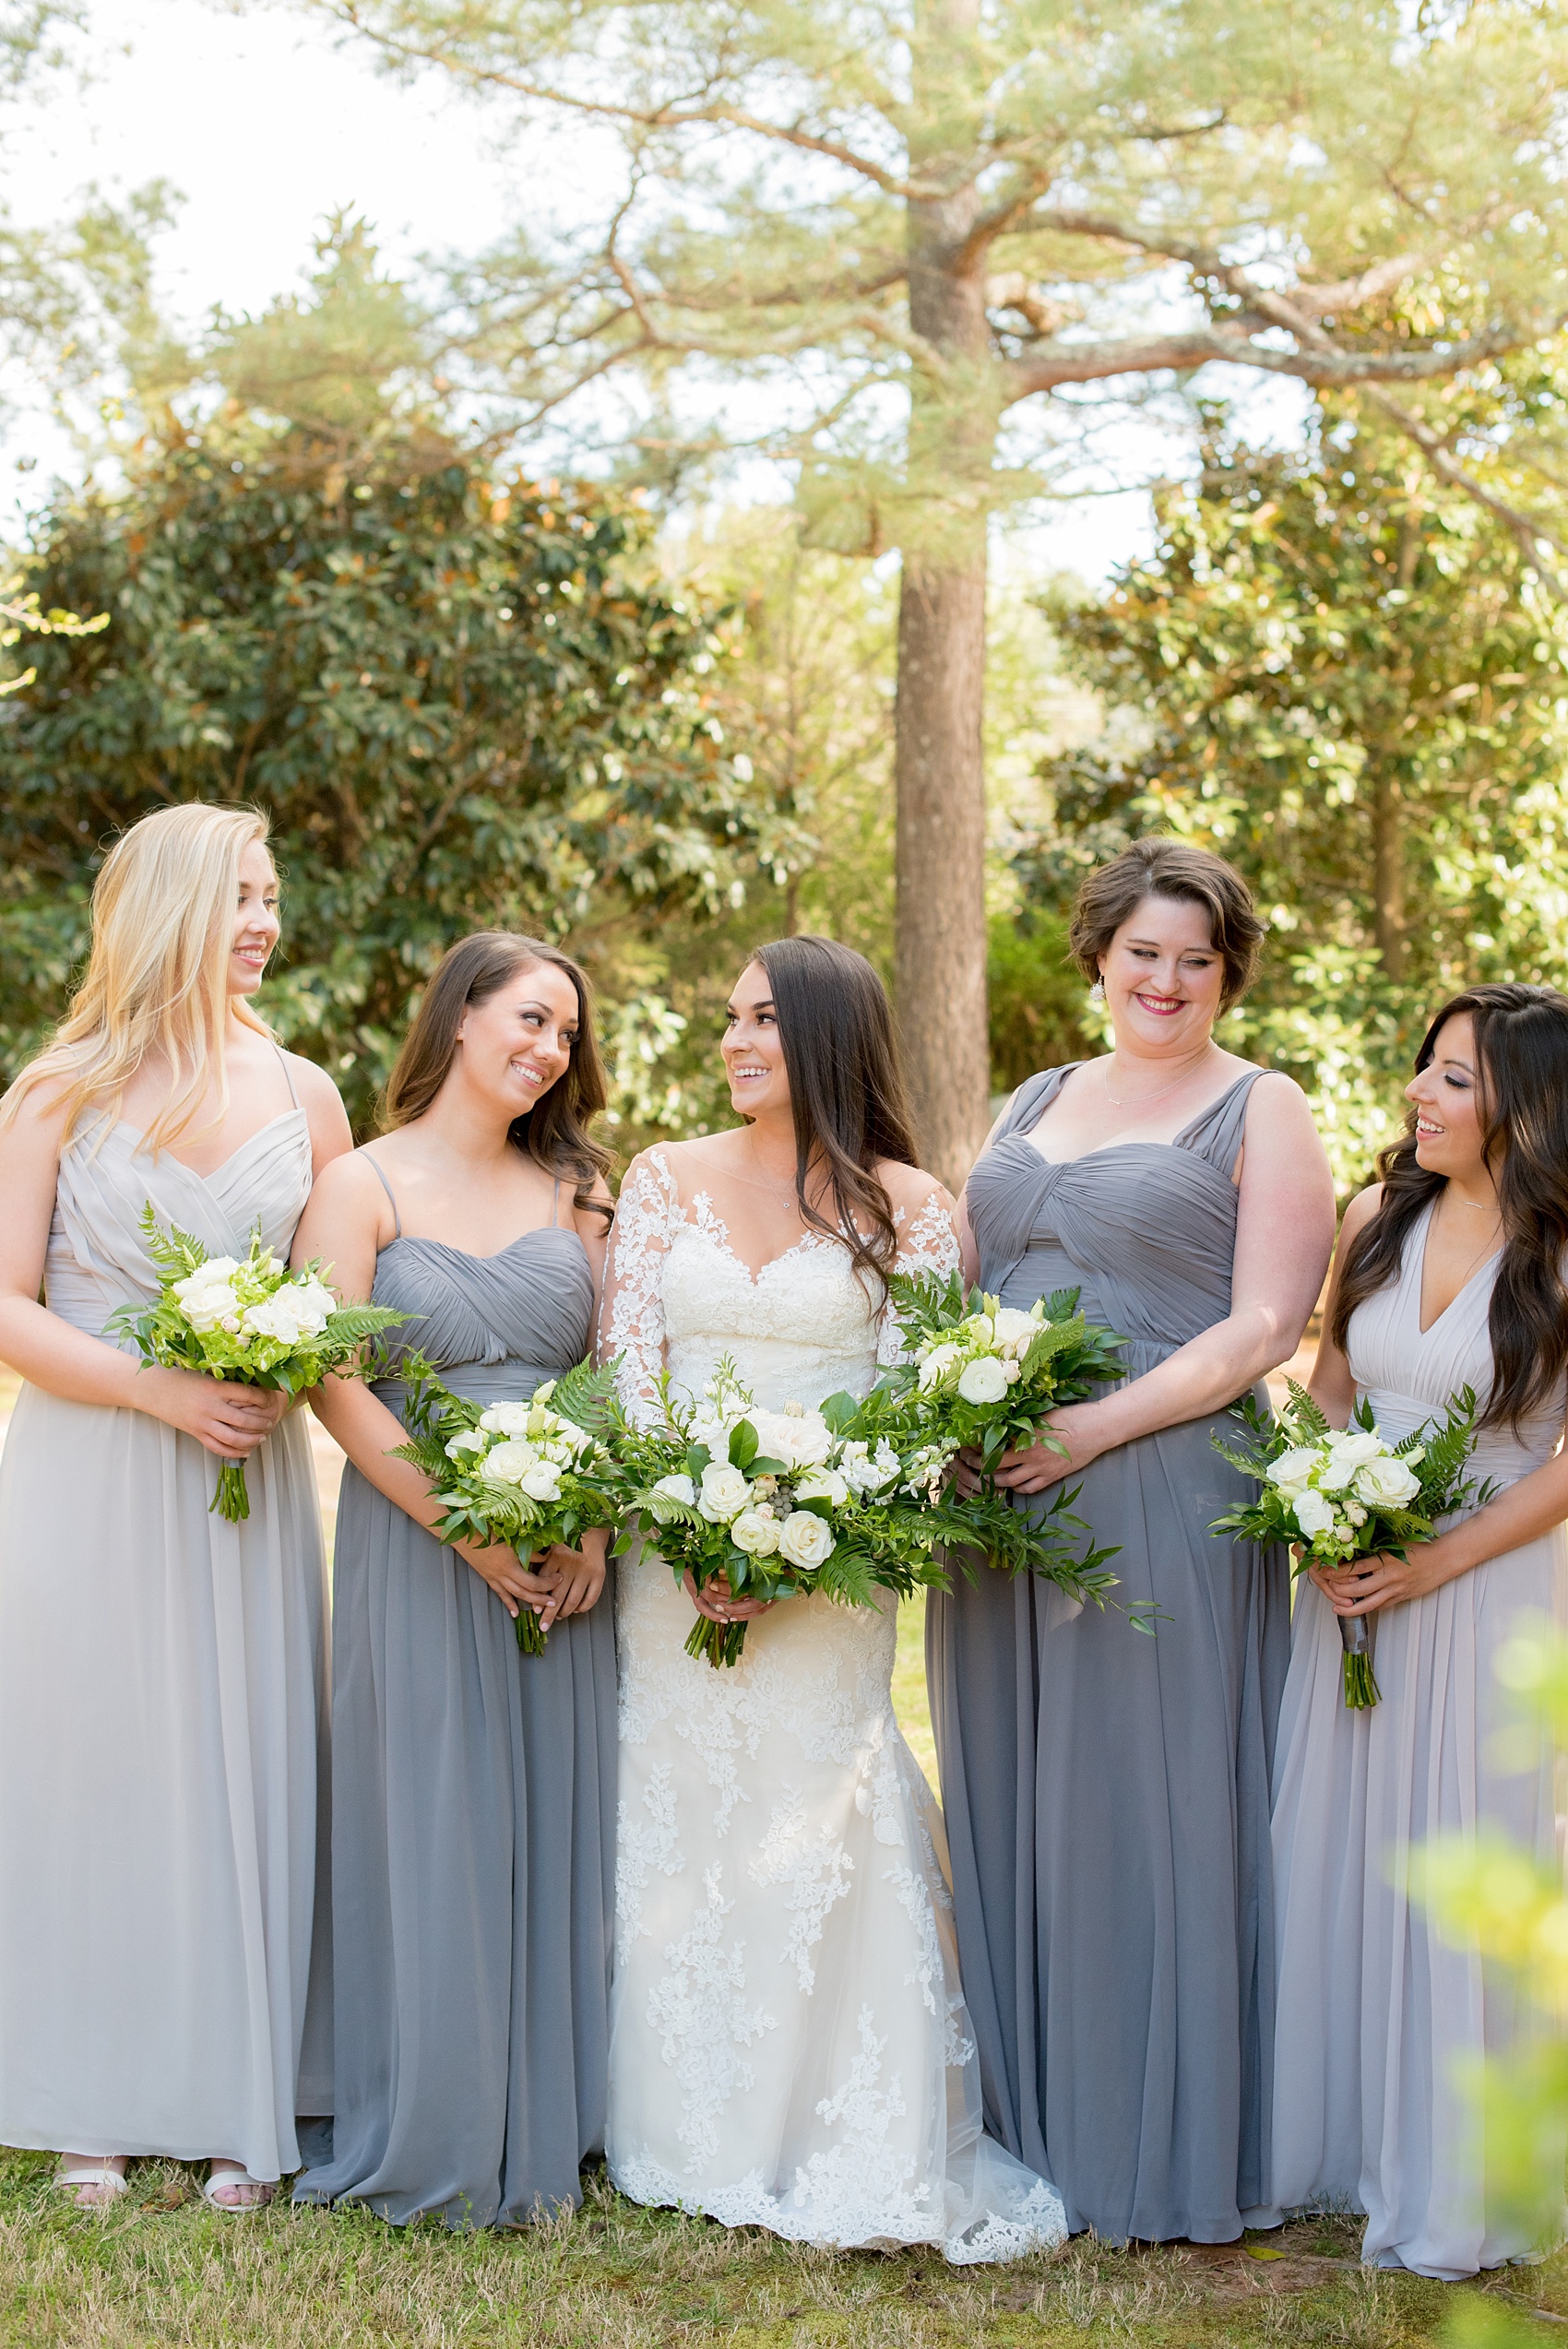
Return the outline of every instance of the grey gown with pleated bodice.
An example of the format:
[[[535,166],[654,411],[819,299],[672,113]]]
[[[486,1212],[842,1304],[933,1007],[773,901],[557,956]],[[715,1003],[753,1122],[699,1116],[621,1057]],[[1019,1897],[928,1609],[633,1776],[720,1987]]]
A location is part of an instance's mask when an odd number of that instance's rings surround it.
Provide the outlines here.
[[[555,1624],[542,1656],[520,1654],[511,1616],[480,1576],[348,1465],[344,1470],[335,1550],[333,1839],[338,2088],[332,2159],[300,2180],[299,2199],[360,2201],[393,2222],[437,2214],[456,2227],[513,2223],[578,2201],[580,2163],[602,2146],[606,2101],[616,1748],[613,1606],[608,1589],[593,1610]],[[576,1230],[552,1225],[529,1231],[492,1258],[400,1232],[379,1255],[373,1299],[413,1317],[393,1337],[426,1356],[453,1391],[491,1401],[525,1398],[588,1351],[594,1282]],[[404,1393],[393,1377],[374,1390],[397,1412]]]
[[[1275,1976],[1269,1831],[1269,1771],[1290,1637],[1286,1554],[1211,1537],[1207,1525],[1251,1489],[1212,1447],[1215,1432],[1238,1432],[1223,1413],[1158,1430],[1096,1459],[1083,1475],[1077,1511],[1118,1554],[1119,1598],[1155,1599],[1164,1617],[1147,1638],[1114,1609],[1073,1611],[1051,1586],[986,1570],[928,1609],[928,1669],[953,1867],[962,1978],[980,2055],[988,2128],[1059,2189],[1072,2225],[1110,2238],[1230,2240],[1266,2201]],[[1229,1311],[1240,1153],[1253,1070],[1170,1144],[1123,1144],[1052,1164],[1028,1139],[1070,1071],[1057,1068],[1028,1081],[970,1180],[967,1199],[985,1288],[1016,1308],[1063,1287],[1079,1287],[1087,1314],[1131,1340],[1123,1358],[1133,1377],[1151,1370]]]

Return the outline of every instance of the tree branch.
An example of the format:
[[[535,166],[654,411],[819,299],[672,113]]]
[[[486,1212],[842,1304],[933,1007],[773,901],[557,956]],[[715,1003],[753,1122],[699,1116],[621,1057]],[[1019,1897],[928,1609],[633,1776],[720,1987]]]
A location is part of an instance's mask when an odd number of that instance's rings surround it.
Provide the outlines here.
[[[1347,388],[1385,381],[1414,382],[1441,379],[1517,346],[1518,333],[1501,329],[1439,350],[1345,351],[1333,345],[1314,345],[1295,352],[1269,350],[1243,335],[1212,327],[1099,342],[1059,345],[1006,364],[1004,406],[1065,384],[1093,382],[1132,373],[1192,370],[1210,362],[1232,363],[1296,379],[1321,388]]]

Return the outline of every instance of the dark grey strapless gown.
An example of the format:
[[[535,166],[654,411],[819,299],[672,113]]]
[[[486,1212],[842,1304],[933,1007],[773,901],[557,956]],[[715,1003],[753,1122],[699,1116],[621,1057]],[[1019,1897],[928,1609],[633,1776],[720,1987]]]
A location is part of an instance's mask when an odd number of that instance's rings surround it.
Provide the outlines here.
[[[333,1794],[335,2023],[339,2036],[333,2158],[300,2179],[297,2199],[361,2201],[390,2221],[438,2214],[455,2227],[514,2222],[578,2201],[580,2163],[602,2146],[606,2104],[616,1752],[616,1690],[612,1596],[552,1630],[544,1656],[522,1656],[505,1607],[478,1575],[348,1465],[344,1472],[335,1549]],[[588,1352],[594,1290],[587,1256],[575,1231],[550,1226],[485,1260],[427,1239],[399,1237],[379,1256],[374,1299],[420,1317],[394,1335],[432,1359],[453,1390],[491,1400],[524,1397]],[[402,1392],[392,1382],[374,1390],[398,1410]]]
[[[1078,1509],[1100,1542],[1119,1544],[1120,1597],[1154,1597],[1168,1618],[1150,1640],[1113,1611],[1071,1614],[1051,1586],[987,1571],[928,1608],[928,1676],[952,1860],[962,1978],[979,2046],[988,2128],[1062,2193],[1071,2225],[1109,2238],[1230,2240],[1266,2201],[1275,1982],[1269,1815],[1273,1742],[1289,1651],[1287,1557],[1212,1538],[1206,1526],[1248,1489],[1211,1447],[1224,1415],[1163,1430],[1099,1458],[1084,1474]],[[1060,1287],[1079,1286],[1086,1312],[1133,1341],[1124,1358],[1136,1376],[1228,1314],[1238,1204],[1232,1178],[1253,1071],[1170,1145],[1116,1145],[1064,1165],[1050,1165],[1026,1138],[1069,1072],[1058,1068],[1027,1082],[967,1193],[984,1287],[1020,1308]]]

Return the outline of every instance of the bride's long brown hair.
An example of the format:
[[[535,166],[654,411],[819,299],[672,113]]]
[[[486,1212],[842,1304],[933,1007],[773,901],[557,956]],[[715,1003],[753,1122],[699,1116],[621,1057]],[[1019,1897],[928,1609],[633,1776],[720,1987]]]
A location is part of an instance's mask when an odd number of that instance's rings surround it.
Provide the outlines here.
[[[1498,982],[1473,988],[1453,997],[1435,1014],[1416,1059],[1417,1072],[1430,1065],[1443,1026],[1457,1014],[1470,1015],[1477,1054],[1477,1097],[1485,1157],[1496,1182],[1505,1242],[1491,1298],[1489,1323],[1495,1376],[1479,1424],[1517,1428],[1523,1418],[1554,1399],[1568,1365],[1568,998],[1551,987]],[[1406,1240],[1424,1208],[1442,1192],[1448,1178],[1420,1167],[1416,1157],[1416,1109],[1411,1106],[1405,1133],[1377,1161],[1384,1194],[1377,1211],[1346,1250],[1330,1335],[1344,1350],[1356,1307],[1398,1279]]]
[[[892,1204],[874,1169],[881,1160],[916,1165],[916,1148],[889,1002],[876,971],[861,955],[828,938],[801,933],[759,946],[750,958],[767,973],[790,1090],[796,1146],[796,1194],[802,1223],[843,1241],[857,1273],[874,1275],[884,1291],[897,1252],[898,1237]],[[832,1215],[825,1214],[808,1198],[808,1179],[815,1167],[826,1173]]]

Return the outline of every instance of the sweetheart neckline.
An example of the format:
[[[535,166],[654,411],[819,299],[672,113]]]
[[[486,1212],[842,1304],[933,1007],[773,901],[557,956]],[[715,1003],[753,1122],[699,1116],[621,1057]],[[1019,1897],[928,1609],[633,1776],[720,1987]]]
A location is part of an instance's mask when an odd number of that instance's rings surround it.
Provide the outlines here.
[[[384,1256],[399,1244],[413,1244],[435,1248],[475,1263],[486,1264],[499,1262],[523,1243],[543,1233],[557,1232],[576,1242],[588,1264],[587,1252],[580,1234],[565,1226],[550,1225],[529,1228],[498,1251],[484,1254],[462,1249],[456,1244],[427,1235],[398,1233],[377,1255]]]
[[[755,1272],[731,1244],[723,1220],[713,1208],[708,1193],[695,1194],[708,1201],[712,1225],[683,1217],[682,1230],[707,1240],[755,1288],[766,1274],[807,1249],[836,1248],[847,1257],[849,1252],[828,1235],[807,1231],[787,1250],[768,1260]]]
[[[196,1180],[206,1183],[211,1183],[257,1141],[279,1125],[293,1118],[307,1119],[303,1106],[295,1102],[288,1110],[280,1112],[259,1127],[213,1169],[206,1172],[194,1169],[170,1150],[153,1154],[155,1157],[164,1159]],[[115,1127],[136,1136],[138,1141],[145,1140],[147,1130],[135,1128],[127,1119],[115,1120]]]
[[[1099,1157],[1140,1150],[1173,1152],[1184,1160],[1210,1173],[1234,1192],[1238,1187],[1234,1177],[1224,1172],[1190,1145],[1175,1141],[1132,1141],[1103,1145],[1064,1160],[1051,1159],[1038,1148],[1028,1133],[1017,1130],[998,1137],[985,1156],[992,1156],[1006,1143],[1018,1143],[1040,1167],[1057,1171],[1081,1165]]]

